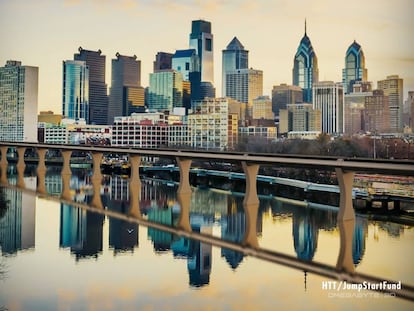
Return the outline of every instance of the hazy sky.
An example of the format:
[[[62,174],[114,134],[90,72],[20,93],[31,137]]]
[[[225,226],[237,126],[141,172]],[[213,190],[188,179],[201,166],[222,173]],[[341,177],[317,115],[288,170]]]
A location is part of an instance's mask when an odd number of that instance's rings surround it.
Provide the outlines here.
[[[221,96],[221,63],[222,51],[235,35],[249,52],[249,66],[264,71],[264,95],[270,95],[272,86],[282,83],[292,84],[293,57],[304,33],[304,20],[307,19],[307,32],[318,58],[320,80],[341,81],[345,52],[354,39],[361,45],[365,54],[368,77],[375,89],[378,81],[389,75],[398,74],[404,79],[404,99],[410,89],[414,91],[414,18],[411,13],[414,9],[414,0],[348,0],[344,1],[322,0],[312,1],[306,0],[178,0],[174,1],[144,0],[0,0],[0,67],[9,59],[22,61],[23,65],[39,66],[39,110],[52,110],[56,113],[61,113],[62,75],[62,61],[72,59],[79,46],[91,50],[101,49],[106,58],[106,81],[109,89],[111,82],[111,60],[117,52],[124,55],[136,55],[141,62],[141,78],[143,87],[148,86],[148,80],[156,53],[162,51],[174,53],[176,49],[187,49],[192,20],[203,19],[211,22],[214,37],[215,83],[217,96]]]

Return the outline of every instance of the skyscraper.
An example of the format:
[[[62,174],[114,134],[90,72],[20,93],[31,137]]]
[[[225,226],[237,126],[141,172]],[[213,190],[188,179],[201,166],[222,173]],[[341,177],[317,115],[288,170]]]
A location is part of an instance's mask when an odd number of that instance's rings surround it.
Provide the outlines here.
[[[4,67],[0,67],[0,140],[9,141],[26,141],[37,142],[37,123],[38,93],[38,67],[26,66],[22,66],[20,61],[15,61],[9,60]]]
[[[86,50],[81,47],[78,48],[79,53],[74,54],[74,60],[85,61],[87,66],[89,67],[89,122],[91,124],[100,124],[102,125],[107,124],[108,116],[108,105],[107,86],[105,82],[105,65],[106,57],[101,54],[101,50],[95,51]]]
[[[389,97],[390,122],[390,132],[401,132],[403,127],[402,121],[403,111],[403,80],[397,75],[390,75],[386,79],[378,81],[378,89],[383,90],[385,95]]]
[[[315,53],[310,40],[307,35],[306,24],[305,20],[305,33],[301,41],[294,58],[293,77],[293,85],[300,86],[303,90],[303,101],[311,103],[312,101],[312,87],[313,83],[318,82],[319,77],[318,62],[317,57]]]
[[[182,75],[180,72],[170,69],[172,70],[166,70],[150,73],[149,81],[148,96],[148,108],[152,110],[161,111],[172,111],[174,107],[182,107],[182,100],[183,82]]]
[[[85,120],[89,125],[89,69],[85,61],[74,61],[68,60],[63,62],[63,84],[62,107],[62,115],[68,119],[72,119],[77,121],[81,119]]]
[[[322,128],[322,132],[330,134],[336,134],[343,133],[344,123],[344,100],[343,87],[342,83],[335,83],[331,81],[325,81],[321,82],[313,83],[313,108],[321,111]]]
[[[363,128],[366,132],[370,132],[375,134],[380,133],[388,132],[390,124],[389,96],[384,95],[384,91],[380,90],[373,90],[372,94],[365,97],[365,108],[363,114]]]
[[[365,57],[361,47],[355,40],[349,47],[346,52],[345,61],[345,67],[343,70],[342,79],[344,87],[344,93],[347,94],[352,92],[353,88],[353,84],[357,81],[367,81],[367,70],[365,67]]]
[[[222,51],[222,96],[225,97],[227,96],[226,83],[226,74],[231,71],[239,69],[248,69],[248,51],[244,49],[244,47],[236,37],[234,37],[231,42],[227,45],[226,49]]]
[[[173,55],[172,53],[162,52],[158,52],[156,55],[153,68],[153,71],[156,72],[160,70],[172,69],[172,59]]]
[[[112,75],[108,111],[108,124],[112,124],[115,116],[127,116],[134,112],[144,111],[144,90],[141,86],[141,63],[136,56],[126,56],[116,53],[116,59],[112,59]]]
[[[287,109],[287,105],[292,105],[300,103],[303,103],[303,91],[301,87],[294,85],[281,84],[273,86],[272,93],[272,110],[278,118],[280,109]]]
[[[189,45],[191,49],[195,49],[198,56],[199,56],[200,62],[201,81],[213,83],[214,81],[214,69],[213,46],[213,35],[211,32],[211,23],[203,20],[196,20],[192,22],[192,30],[190,36]]]

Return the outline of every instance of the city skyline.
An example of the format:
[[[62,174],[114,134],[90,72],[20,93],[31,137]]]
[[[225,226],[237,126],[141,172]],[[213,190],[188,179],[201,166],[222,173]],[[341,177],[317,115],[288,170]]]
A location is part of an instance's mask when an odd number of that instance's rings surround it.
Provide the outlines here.
[[[151,2],[134,0],[118,1],[71,0],[59,2],[42,0],[35,3],[28,3],[24,1],[1,1],[0,35],[3,48],[0,52],[0,64],[4,65],[7,60],[19,60],[23,65],[39,67],[39,111],[48,110],[60,113],[62,109],[62,61],[70,59],[80,46],[90,50],[101,50],[106,57],[106,82],[109,91],[111,76],[110,61],[118,51],[121,55],[136,55],[142,65],[141,74],[143,87],[147,87],[155,56],[159,52],[175,53],[176,50],[187,49],[192,20],[202,19],[211,22],[212,32],[214,36],[214,83],[217,97],[221,96],[221,53],[235,35],[249,52],[249,67],[263,71],[264,95],[271,95],[272,87],[281,83],[292,84],[293,58],[303,36],[305,17],[307,21],[307,33],[318,58],[319,80],[341,82],[346,50],[355,39],[361,46],[365,55],[369,81],[373,81],[373,88],[377,88],[377,82],[397,73],[404,81],[404,100],[410,90],[414,90],[414,58],[411,52],[414,42],[409,30],[414,29],[414,21],[409,15],[410,0],[386,1],[350,1],[341,9],[334,3],[322,1],[288,1],[257,2],[239,1],[208,1],[201,4],[197,1],[185,0],[165,3],[160,1]]]

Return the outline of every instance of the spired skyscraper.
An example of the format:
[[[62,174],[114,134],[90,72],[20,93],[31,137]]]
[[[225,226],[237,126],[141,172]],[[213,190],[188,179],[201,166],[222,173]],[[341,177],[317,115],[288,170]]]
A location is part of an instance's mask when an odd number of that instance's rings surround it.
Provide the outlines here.
[[[76,61],[68,60],[63,62],[63,83],[62,106],[62,114],[64,117],[78,121],[82,119],[89,123],[89,69],[85,61]]]
[[[315,53],[310,40],[307,35],[306,22],[305,20],[305,33],[301,41],[294,58],[293,77],[293,85],[300,86],[303,90],[303,102],[312,102],[312,87],[313,83],[318,82],[319,77],[318,62],[317,57]]]
[[[226,77],[227,73],[235,70],[242,69],[248,69],[248,55],[249,51],[244,49],[244,47],[236,37],[234,37],[231,42],[227,45],[226,49],[222,51],[222,96],[225,97],[227,96]]]
[[[365,67],[365,57],[362,49],[360,45],[354,40],[354,41],[349,47],[346,52],[345,59],[345,67],[342,74],[342,79],[344,87],[344,93],[347,94],[352,92],[353,88],[353,84],[357,81],[367,81],[367,70]]]
[[[87,124],[98,124],[103,125],[107,124],[108,116],[108,105],[107,86],[105,82],[105,67],[106,57],[101,54],[101,50],[95,51],[86,50],[81,47],[78,48],[79,53],[73,55],[75,60],[85,61],[87,66],[89,67],[89,120],[87,120]]]

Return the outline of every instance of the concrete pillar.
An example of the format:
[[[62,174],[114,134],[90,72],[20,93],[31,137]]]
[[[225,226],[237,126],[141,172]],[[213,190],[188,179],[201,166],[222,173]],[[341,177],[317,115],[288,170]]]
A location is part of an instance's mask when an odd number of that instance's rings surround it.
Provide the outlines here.
[[[41,148],[37,148],[38,159],[37,172],[37,192],[41,193],[42,194],[47,194],[46,188],[45,185],[45,177],[47,169],[46,165],[45,164],[45,157],[47,150],[48,149]]]
[[[62,150],[61,152],[63,160],[63,165],[61,173],[62,181],[62,192],[61,197],[62,199],[71,201],[72,200],[72,196],[70,190],[70,179],[71,177],[70,160],[72,152],[71,150]]]
[[[8,163],[7,159],[7,155],[8,147],[6,146],[2,146],[0,147],[1,155],[0,167],[1,169],[1,175],[0,180],[1,184],[7,185],[8,184],[7,173]]]
[[[353,273],[355,269],[354,262],[353,264],[352,249],[353,237],[355,225],[355,219],[350,219],[342,221],[338,220],[338,224],[340,235],[340,248],[336,268],[340,271],[344,271],[349,273]]]
[[[352,196],[353,182],[354,176],[354,172],[346,172],[341,168],[337,168],[335,169],[339,185],[340,191],[340,203],[338,215],[337,217],[338,221],[349,220],[355,219],[355,215],[353,207]]]
[[[259,168],[259,164],[248,164],[247,162],[243,161],[242,160],[242,165],[246,178],[246,186],[245,195],[244,199],[243,204],[248,206],[252,205],[259,204],[259,201],[257,193],[257,183],[256,181]]]
[[[61,152],[63,160],[63,167],[61,173],[62,174],[71,174],[70,164],[70,160],[72,152],[71,150],[62,150]]]
[[[180,213],[179,218],[177,223],[177,227],[184,230],[188,232],[191,232],[192,230],[190,222],[190,213],[191,199],[192,193],[177,193],[177,199],[180,206]]]
[[[139,169],[141,162],[141,156],[137,155],[130,155],[129,160],[131,165],[131,169],[129,185],[130,197],[130,206],[128,214],[133,217],[140,219],[142,216],[140,209],[141,186],[141,182],[139,173]]]
[[[103,209],[103,205],[102,203],[100,190],[101,190],[102,179],[102,175],[101,170],[100,168],[103,155],[103,153],[99,152],[92,152],[93,168],[93,174],[91,178],[91,180],[93,188],[93,194],[90,205],[97,208],[102,209]]]
[[[179,187],[177,191],[177,193],[183,194],[186,193],[192,193],[191,188],[189,180],[190,169],[192,160],[184,158],[176,157],[177,162],[179,166],[180,174],[180,182]]]
[[[92,152],[93,170],[93,175],[91,176],[100,176],[102,179],[101,170],[101,164],[103,156],[103,153],[99,152]]]
[[[20,188],[25,188],[24,173],[24,172],[26,165],[24,160],[24,156],[26,148],[27,147],[19,147],[17,148],[18,156],[18,161],[16,166],[18,174],[18,177],[16,186]]]

